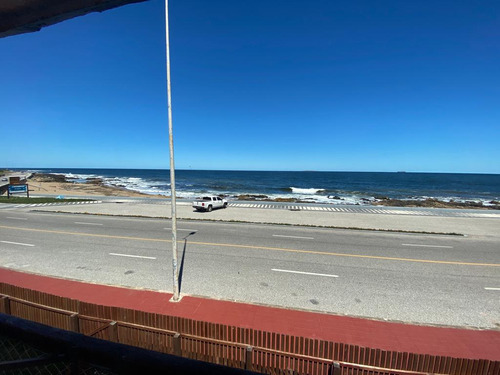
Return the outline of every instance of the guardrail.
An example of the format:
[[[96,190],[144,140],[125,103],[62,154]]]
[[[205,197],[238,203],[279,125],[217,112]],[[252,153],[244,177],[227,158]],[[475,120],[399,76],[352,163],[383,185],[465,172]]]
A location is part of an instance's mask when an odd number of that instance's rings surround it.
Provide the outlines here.
[[[500,362],[496,361],[457,358],[388,351],[326,341],[193,320],[179,317],[150,313],[115,307],[102,306],[51,295],[6,284],[0,282],[0,312],[54,327],[118,343],[130,345],[159,352],[231,367],[269,374],[367,375],[421,375],[425,374],[500,375]]]

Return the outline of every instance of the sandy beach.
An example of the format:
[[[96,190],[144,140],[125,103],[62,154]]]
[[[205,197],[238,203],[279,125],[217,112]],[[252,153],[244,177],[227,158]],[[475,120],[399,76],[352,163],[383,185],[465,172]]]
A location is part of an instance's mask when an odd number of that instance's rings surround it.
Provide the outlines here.
[[[144,197],[161,199],[166,197],[162,196],[145,194],[123,188],[104,185],[100,179],[92,179],[85,183],[72,182],[67,180],[63,175],[58,175],[42,174],[34,173],[27,181],[31,193],[34,194],[66,195],[93,196],[106,196],[129,197]]]

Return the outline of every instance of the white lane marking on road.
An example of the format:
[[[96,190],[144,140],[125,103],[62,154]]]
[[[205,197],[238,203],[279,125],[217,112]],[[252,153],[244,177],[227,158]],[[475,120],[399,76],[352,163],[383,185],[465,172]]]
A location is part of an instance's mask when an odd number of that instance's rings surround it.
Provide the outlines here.
[[[279,272],[290,273],[308,275],[319,276],[328,277],[337,278],[339,277],[338,275],[326,274],[315,273],[299,271],[288,270],[278,269],[272,269],[272,271]]]
[[[13,217],[6,217],[7,219],[22,220],[27,220],[27,218]]]
[[[0,241],[2,243],[18,245],[25,246],[33,247],[36,245],[32,244],[21,243],[6,241]]]
[[[303,239],[309,239],[313,240],[315,238],[311,237],[294,236],[284,235],[278,235],[274,234],[271,236],[276,237],[286,238]]]
[[[483,289],[487,290],[500,291],[500,287],[497,288],[493,287],[486,287]]]
[[[402,246],[416,247],[420,247],[437,248],[453,248],[453,246],[439,245],[432,245],[414,244],[402,244]]]
[[[116,253],[109,253],[109,255],[117,256],[128,257],[134,258],[149,259],[155,260],[158,258],[154,257],[143,256],[135,255],[124,254]]]
[[[102,223],[98,223],[84,222],[74,222],[75,224],[86,225],[102,226],[103,225]]]
[[[178,228],[177,231],[187,231],[192,232],[196,232],[199,230],[191,229],[182,229]],[[171,230],[171,228],[164,228],[164,230]]]

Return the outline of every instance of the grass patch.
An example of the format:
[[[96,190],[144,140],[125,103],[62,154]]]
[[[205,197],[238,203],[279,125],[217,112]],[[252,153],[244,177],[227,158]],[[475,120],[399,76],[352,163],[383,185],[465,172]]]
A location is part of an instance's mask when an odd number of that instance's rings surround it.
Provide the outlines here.
[[[35,197],[31,198],[23,197],[12,197],[8,198],[7,196],[0,196],[0,203],[23,204],[28,204],[51,203],[70,202],[74,202],[95,201],[91,199],[59,199],[48,197]]]

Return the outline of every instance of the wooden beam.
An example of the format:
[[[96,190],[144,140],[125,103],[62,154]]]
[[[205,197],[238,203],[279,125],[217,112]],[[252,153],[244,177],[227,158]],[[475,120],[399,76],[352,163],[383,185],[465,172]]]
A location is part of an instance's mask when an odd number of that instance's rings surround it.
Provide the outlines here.
[[[14,0],[2,0],[0,3],[0,37],[5,37],[30,32],[39,31],[41,28],[93,12],[100,12],[133,3],[143,2],[148,0],[74,0],[70,1],[64,0],[26,0],[22,1]]]

